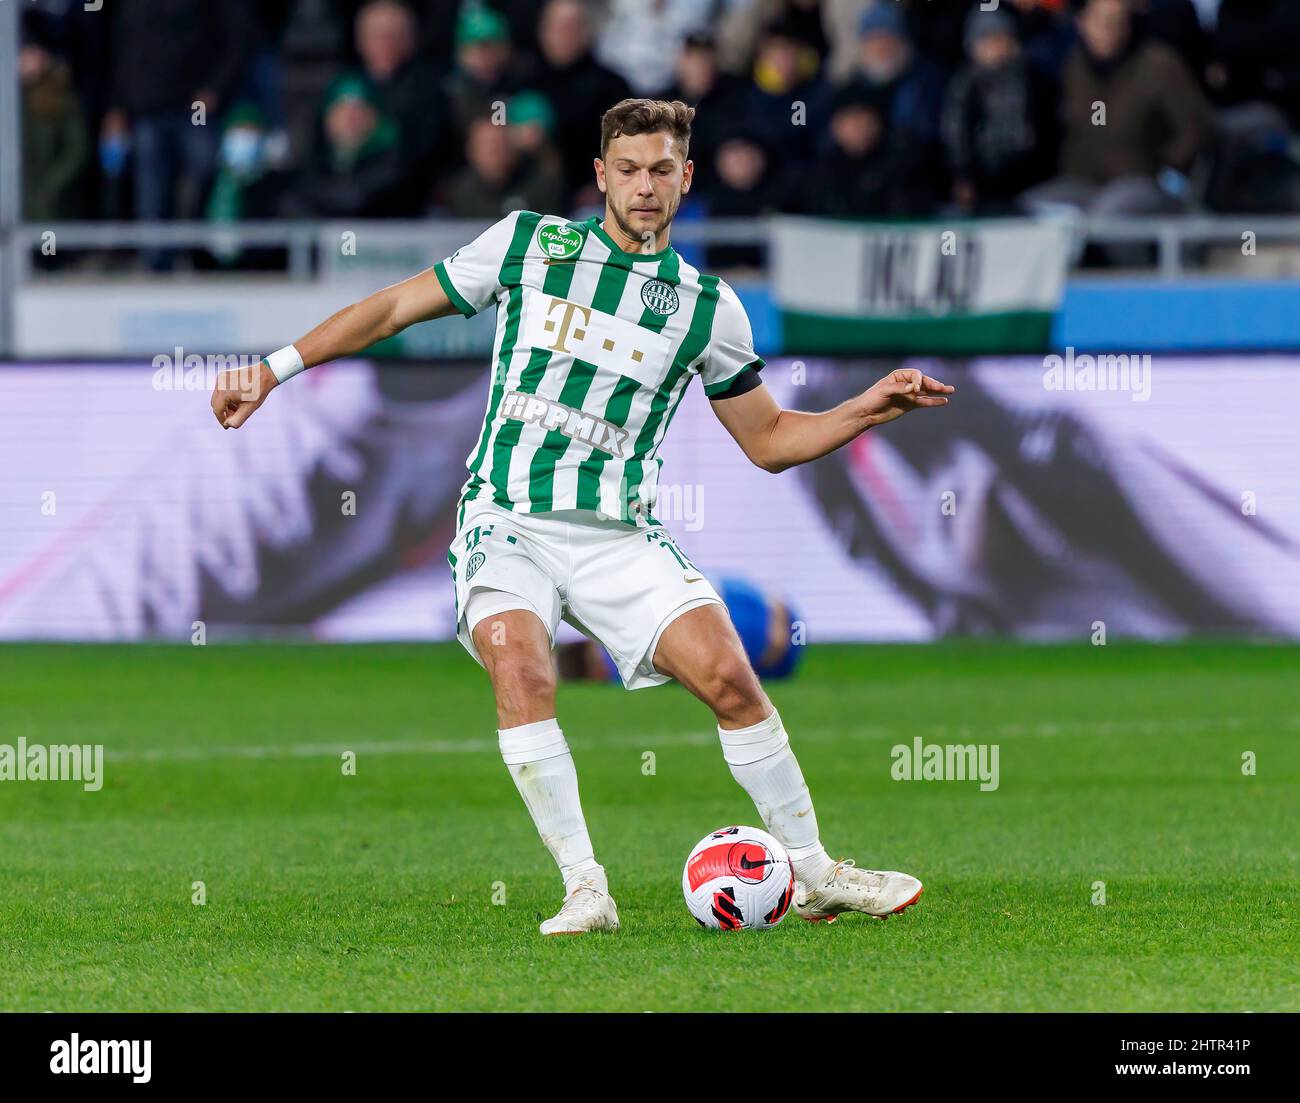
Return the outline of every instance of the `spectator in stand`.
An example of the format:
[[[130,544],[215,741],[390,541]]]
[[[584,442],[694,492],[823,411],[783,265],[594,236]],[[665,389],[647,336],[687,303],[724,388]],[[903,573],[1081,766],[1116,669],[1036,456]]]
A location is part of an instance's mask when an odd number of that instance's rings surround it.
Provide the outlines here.
[[[250,99],[236,104],[224,116],[217,171],[207,205],[206,216],[210,221],[225,223],[279,217],[290,177],[283,169],[277,139],[278,130],[270,122],[259,103]],[[242,250],[232,242],[215,244],[210,253],[218,265],[243,269],[272,270],[284,267],[283,248],[255,246]]]
[[[593,158],[599,148],[601,119],[604,112],[631,93],[625,79],[598,62],[592,52],[594,36],[588,9],[580,0],[548,0],[542,11],[538,31],[541,58],[537,76],[528,86],[542,93],[554,106],[558,117],[564,121],[557,143],[564,170],[565,194],[578,197],[578,206],[602,202],[594,181]]]
[[[20,42],[39,46],[68,65],[74,89],[82,106],[82,116],[92,141],[108,108],[109,87],[114,55],[111,34],[105,34],[105,21],[112,22],[103,7],[88,12],[83,4],[54,4],[46,3],[22,3]],[[129,217],[129,211],[123,211],[119,217]],[[96,183],[92,175],[89,186],[93,188]],[[89,205],[92,209],[96,206],[92,199]]]
[[[449,72],[454,62],[454,36],[447,33],[449,28],[454,28],[465,0],[409,0],[415,13],[419,30],[419,54],[430,61],[443,73]],[[508,17],[510,4],[496,5]]]
[[[692,191],[705,196],[715,181],[714,162],[717,148],[728,132],[744,114],[748,87],[745,80],[720,70],[716,40],[709,34],[698,34],[688,37],[678,58],[675,83],[661,94],[664,99],[682,101],[698,109],[692,127],[690,157],[694,164]]]
[[[779,156],[775,156],[764,135],[757,130],[742,128],[721,143],[716,156],[716,180],[707,198],[707,215],[719,218],[754,218],[790,209],[793,205],[790,179]],[[746,245],[709,246],[706,263],[715,268],[758,267],[762,261],[761,247]]]
[[[201,212],[215,164],[219,130],[218,112],[233,88],[251,32],[245,0],[225,0],[217,5],[208,0],[120,0],[111,6],[114,52],[108,109],[101,127],[105,139],[130,139],[134,164],[135,215],[141,219],[193,218]],[[148,257],[152,268],[170,267],[171,254],[154,252]]]
[[[492,6],[503,14],[509,26],[512,44],[517,54],[533,57],[538,54],[538,28],[541,12],[547,0],[492,0]],[[480,3],[484,0],[439,0],[446,3]],[[432,0],[425,0],[426,4]]]
[[[456,61],[456,35],[448,33],[467,12],[476,8],[494,11],[505,19],[508,30],[508,38],[517,54],[528,55],[536,52],[536,22],[543,0],[401,0],[410,6],[416,17],[419,28],[419,54],[436,65],[442,72],[450,72]],[[368,0],[327,0],[347,14],[350,10],[349,20]]]
[[[410,216],[413,212],[403,206],[405,194],[404,163],[400,148],[400,130],[396,121],[383,113],[372,86],[356,74],[348,74],[336,81],[326,93],[320,131],[313,157],[296,190],[290,214],[331,218],[373,218]]]
[[[859,49],[858,39],[859,29],[864,12],[871,6],[891,2],[891,0],[822,0],[823,21],[829,38],[830,51],[824,73],[833,84],[840,86],[853,80],[857,72]]]
[[[1135,38],[1148,38],[1165,44],[1180,57],[1198,83],[1204,84],[1211,51],[1209,37],[1202,26],[1195,4],[1190,0],[1128,0],[1133,13]]]
[[[557,120],[553,105],[541,94],[531,90],[526,90],[516,95],[508,102],[506,116],[509,135],[514,146],[525,156],[535,158],[547,175],[555,181],[557,189],[561,186],[562,168],[555,146]]]
[[[1025,57],[1030,64],[1051,77],[1058,86],[1063,74],[1065,61],[1077,39],[1074,23],[1068,12],[1065,0],[1011,0],[1011,10],[1016,18]]]
[[[267,118],[260,106],[250,101],[237,103],[224,117],[217,172],[206,209],[208,220],[224,222],[273,218],[279,214],[281,201],[288,179],[279,168],[270,145],[272,134]]]
[[[1209,82],[1216,102],[1227,108],[1260,102],[1272,104],[1286,116],[1292,128],[1300,129],[1300,4],[1293,0],[1222,0],[1213,41],[1213,59],[1209,67]]]
[[[250,8],[252,31],[251,40],[245,54],[244,66],[238,78],[238,94],[241,100],[249,102],[255,106],[265,121],[267,142],[273,147],[276,157],[287,156],[287,121],[285,109],[283,80],[284,64],[282,45],[288,24],[293,15],[297,0],[257,0]]]
[[[1067,60],[1063,98],[1064,140],[1058,177],[1028,191],[1023,202],[1033,212],[1064,204],[1100,215],[1136,215],[1177,212],[1185,207],[1185,200],[1159,178],[1179,180],[1211,138],[1213,118],[1197,83],[1182,61],[1163,43],[1135,40],[1131,13],[1124,0],[1088,0],[1078,18],[1080,42]],[[1099,123],[1098,112],[1105,110],[1104,126]]]
[[[522,93],[507,104],[506,118],[513,120],[507,125],[498,124],[489,116],[481,116],[470,127],[465,166],[452,180],[447,190],[447,213],[455,217],[496,220],[516,210],[531,210],[543,213],[565,213],[558,159],[545,141],[554,114],[545,100],[535,93]]]
[[[467,141],[469,129],[476,119],[493,111],[495,103],[506,101],[526,84],[531,70],[528,59],[516,53],[511,44],[509,27],[504,17],[492,9],[469,4],[463,9],[456,28],[456,65],[446,81],[445,92],[450,104],[454,130],[451,141],[462,149]]]
[[[1207,206],[1221,211],[1281,213],[1300,208],[1300,167],[1294,154],[1294,131],[1300,124],[1300,63],[1295,48],[1300,39],[1300,4],[1271,0],[1222,0],[1213,45],[1213,57],[1207,68],[1207,82],[1218,108],[1219,142],[1206,196]]]
[[[906,13],[906,22],[914,52],[926,60],[945,78],[964,64],[965,56],[964,35],[966,22],[972,9],[980,6],[980,0],[900,0],[891,7]],[[1007,6],[1009,0],[998,0],[998,4],[989,8]]]
[[[436,167],[435,159],[446,121],[442,111],[441,77],[434,65],[417,56],[419,27],[410,8],[396,0],[370,0],[358,12],[355,25],[355,45],[361,64],[361,73],[372,86],[380,112],[397,122],[401,137],[400,149],[405,162],[407,196],[402,205],[417,208],[427,193]]]
[[[868,90],[881,95],[890,131],[897,141],[912,147],[918,157],[938,161],[940,157],[940,119],[943,107],[944,79],[937,67],[917,51],[910,36],[902,9],[893,4],[876,4],[864,13],[859,29],[858,69],[854,79]]]
[[[717,21],[722,66],[726,71],[738,74],[748,74],[765,32],[774,25],[781,24],[817,52],[819,71],[832,53],[832,39],[828,32],[828,24],[833,25],[828,5],[822,0],[741,0],[723,11]],[[858,14],[849,25],[850,31],[856,24],[866,0],[852,0]]]
[[[927,174],[915,172],[903,152],[889,139],[880,96],[859,85],[850,85],[838,92],[830,112],[829,147],[804,175],[801,208],[808,213],[832,217],[897,217],[927,213],[933,198],[927,186]]]
[[[826,126],[833,89],[820,75],[821,62],[814,46],[801,37],[798,25],[780,21],[764,30],[755,59],[745,122],[767,137],[771,153],[780,160],[784,171],[790,171],[796,163],[809,161],[815,155],[817,144]]]
[[[568,198],[563,187],[563,169],[556,143],[558,122],[553,105],[546,97],[532,90],[525,90],[511,99],[507,108],[508,133],[521,158],[529,165],[529,179],[533,182],[527,191],[533,204],[525,209],[566,214]]]
[[[24,218],[35,223],[76,218],[83,213],[84,205],[76,190],[88,163],[89,145],[81,104],[76,94],[68,65],[42,46],[33,43],[22,46],[17,59],[22,101],[22,189]]]
[[[610,0],[608,17],[601,26],[595,50],[597,58],[623,78],[636,96],[658,96],[674,79],[677,60],[689,35],[708,32],[715,0]]]
[[[1011,213],[1021,193],[1053,175],[1058,139],[1056,114],[1057,92],[1049,77],[1029,64],[1021,48],[1014,19],[1001,9],[985,11],[975,8],[967,18],[966,43],[970,61],[950,82],[943,120],[944,141],[953,182],[953,199],[963,212],[991,215]]]

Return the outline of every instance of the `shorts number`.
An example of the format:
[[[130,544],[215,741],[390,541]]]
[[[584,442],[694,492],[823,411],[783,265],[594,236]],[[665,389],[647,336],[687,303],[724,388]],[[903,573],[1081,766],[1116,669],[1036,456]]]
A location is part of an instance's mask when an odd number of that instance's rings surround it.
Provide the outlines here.
[[[646,534],[647,541],[655,543],[669,551],[681,566],[683,570],[696,570],[693,564],[676,546],[665,530],[656,530]]]

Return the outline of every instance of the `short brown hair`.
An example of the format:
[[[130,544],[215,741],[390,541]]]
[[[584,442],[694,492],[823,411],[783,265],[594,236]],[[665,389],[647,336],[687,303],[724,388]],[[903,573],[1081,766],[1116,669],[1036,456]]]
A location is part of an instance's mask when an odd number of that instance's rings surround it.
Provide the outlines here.
[[[602,115],[600,155],[604,159],[610,142],[617,137],[667,131],[680,149],[683,162],[688,158],[692,122],[696,110],[679,100],[668,101],[643,98],[631,98],[620,101]]]

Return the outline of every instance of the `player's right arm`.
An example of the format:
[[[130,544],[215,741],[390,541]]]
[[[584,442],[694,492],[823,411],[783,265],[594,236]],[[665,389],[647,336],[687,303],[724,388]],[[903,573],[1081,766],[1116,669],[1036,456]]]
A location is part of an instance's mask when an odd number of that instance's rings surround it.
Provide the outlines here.
[[[384,289],[334,314],[299,340],[260,361],[256,378],[250,380],[240,371],[225,372],[218,378],[211,400],[212,411],[223,428],[240,428],[279,382],[300,371],[345,356],[354,355],[416,323],[457,313],[472,316],[494,300],[500,288],[502,262],[511,249],[522,212],[515,212],[493,224],[469,244],[435,266],[411,278]]]
[[[337,312],[292,345],[306,368],[360,352],[418,322],[459,313],[442,286],[433,268],[383,289]],[[249,380],[236,370],[222,373],[216,382],[211,403],[214,415],[224,428],[239,428],[262,403],[279,381],[267,360],[262,359],[257,379]]]

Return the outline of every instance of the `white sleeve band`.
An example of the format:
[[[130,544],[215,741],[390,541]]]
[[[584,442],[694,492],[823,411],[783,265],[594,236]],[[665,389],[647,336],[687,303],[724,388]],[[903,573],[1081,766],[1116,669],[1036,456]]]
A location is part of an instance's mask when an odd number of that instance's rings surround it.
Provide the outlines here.
[[[265,358],[269,367],[280,384],[306,369],[301,356],[295,346],[290,345],[276,351]]]

